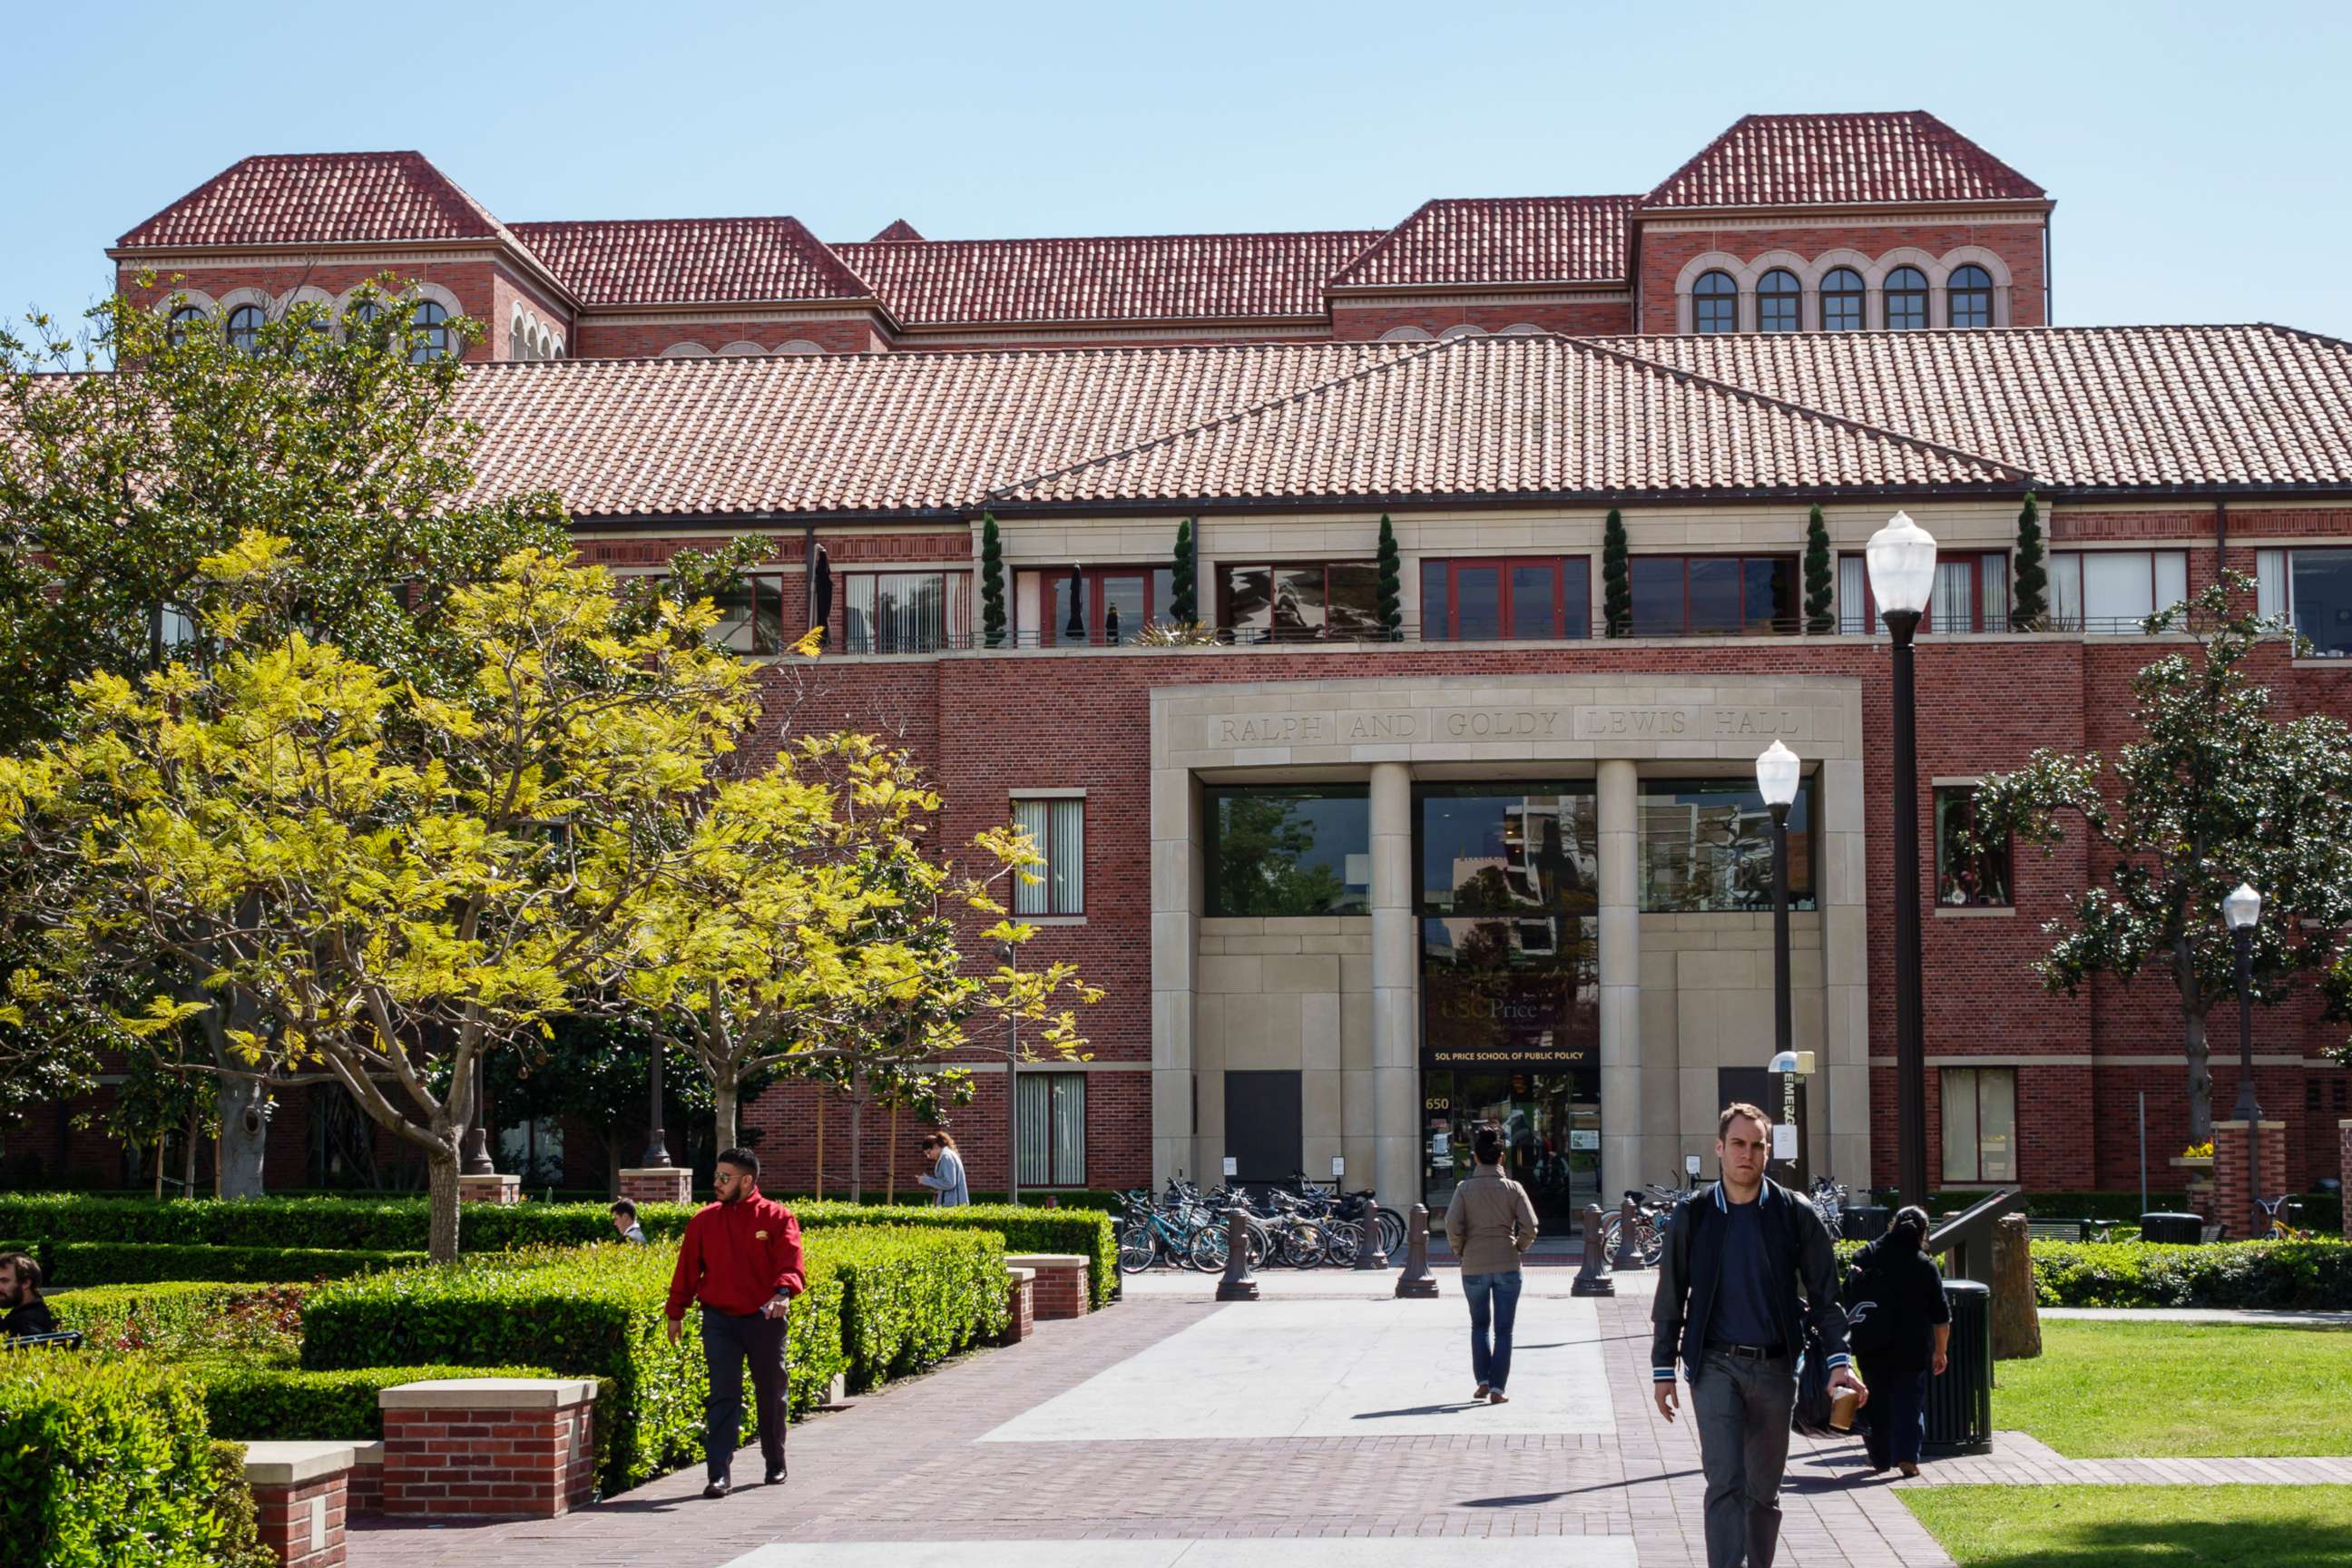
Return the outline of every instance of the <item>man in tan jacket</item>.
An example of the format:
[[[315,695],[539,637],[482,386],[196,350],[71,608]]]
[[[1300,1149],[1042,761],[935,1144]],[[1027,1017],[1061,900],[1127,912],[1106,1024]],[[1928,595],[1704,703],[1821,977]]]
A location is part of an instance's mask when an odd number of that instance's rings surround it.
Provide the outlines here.
[[[1472,1402],[1506,1403],[1516,1313],[1521,1289],[1521,1257],[1532,1245],[1538,1234],[1537,1217],[1526,1188],[1502,1173],[1503,1140],[1499,1130],[1489,1125],[1475,1133],[1475,1172],[1456,1186],[1444,1221],[1448,1243],[1461,1265],[1463,1283],[1471,1315],[1473,1371],[1478,1384]]]

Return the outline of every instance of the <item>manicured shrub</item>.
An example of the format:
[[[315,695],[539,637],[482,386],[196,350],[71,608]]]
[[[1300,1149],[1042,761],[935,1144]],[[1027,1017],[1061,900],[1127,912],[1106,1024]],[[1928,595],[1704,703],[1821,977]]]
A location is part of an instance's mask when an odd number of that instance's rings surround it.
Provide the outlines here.
[[[261,1363],[247,1358],[211,1358],[181,1363],[178,1367],[198,1390],[206,1407],[209,1428],[215,1436],[242,1440],[376,1440],[382,1437],[382,1415],[377,1396],[383,1389],[411,1382],[465,1377],[548,1377],[564,1375],[546,1367],[519,1366],[479,1367],[448,1363],[314,1371],[292,1364]]]
[[[951,1207],[877,1205],[824,1202],[794,1205],[804,1232],[821,1233],[846,1226],[912,1226],[929,1228],[982,1228],[1002,1235],[1006,1253],[1075,1254],[1089,1258],[1089,1285],[1094,1308],[1108,1304],[1116,1275],[1117,1242],[1110,1215],[1098,1211],[1069,1208],[1044,1209],[1000,1205],[974,1205]]]
[[[51,1242],[93,1242],[377,1250],[421,1250],[426,1246],[429,1226],[426,1200],[421,1197],[374,1198],[327,1196],[238,1201],[176,1200],[63,1194],[0,1196],[0,1233]],[[524,1204],[510,1205],[467,1205],[461,1222],[462,1245],[468,1250],[505,1249],[520,1246],[576,1245],[614,1238],[604,1204]],[[639,1218],[650,1237],[678,1235],[697,1205],[642,1205]]]
[[[206,1431],[204,1405],[194,1388],[173,1371],[144,1358],[99,1357],[50,1351],[0,1352],[0,1546],[8,1562],[74,1568],[257,1568],[251,1501],[243,1486],[240,1453],[217,1452]]]
[[[2034,1243],[2032,1248],[2037,1295],[2042,1305],[2074,1307],[2175,1307],[2231,1309],[2352,1310],[2352,1245],[2338,1240],[2282,1243],[2255,1242],[2209,1246],[2177,1246],[2148,1243]]]
[[[698,1339],[698,1313],[688,1312],[681,1346],[667,1343],[663,1309],[676,1257],[670,1247],[602,1247],[476,1255],[453,1265],[361,1276],[320,1287],[305,1312],[301,1362],[308,1370],[333,1370],[436,1363],[478,1367],[530,1364],[602,1379],[595,1420],[610,1446],[599,1472],[608,1494],[699,1459],[707,1374]],[[846,1365],[842,1337],[843,1283],[821,1258],[811,1259],[807,1294],[795,1305],[789,1331],[793,1409],[809,1408]]]
[[[33,1247],[50,1284],[78,1289],[91,1286],[180,1280],[288,1282],[334,1279],[391,1268],[419,1266],[428,1260],[425,1252],[132,1243],[44,1241]]]
[[[1010,1310],[1003,1239],[994,1231],[928,1229],[910,1226],[835,1226],[824,1231],[817,1245],[844,1284],[843,1336],[851,1388],[864,1392],[890,1377],[918,1371],[1003,1331]]]
[[[310,1289],[308,1285],[206,1281],[173,1281],[66,1290],[49,1299],[61,1327],[83,1331],[91,1350],[141,1351],[163,1360],[184,1360],[209,1354],[232,1353],[260,1358],[290,1357],[299,1348],[303,1302]]]

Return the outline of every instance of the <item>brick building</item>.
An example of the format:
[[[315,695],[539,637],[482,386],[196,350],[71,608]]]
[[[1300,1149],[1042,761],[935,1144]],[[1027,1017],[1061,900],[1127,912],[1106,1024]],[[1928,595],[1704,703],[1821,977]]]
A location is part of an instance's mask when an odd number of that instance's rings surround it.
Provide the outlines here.
[[[127,280],[222,326],[395,269],[427,307],[488,323],[462,395],[487,490],[555,489],[590,561],[654,574],[676,549],[758,531],[781,547],[725,612],[737,647],[769,659],[813,620],[812,574],[830,584],[831,653],[819,668],[773,677],[780,721],[887,728],[941,783],[948,845],[1009,816],[1034,828],[1051,872],[1026,898],[1040,957],[1074,957],[1110,994],[1087,1020],[1093,1059],[1021,1073],[1024,1183],[1132,1186],[1170,1175],[1345,1171],[1395,1202],[1444,1197],[1474,1121],[1500,1119],[1548,1207],[1679,1173],[1732,1095],[1775,1103],[1768,852],[1752,760],[1776,736],[1805,760],[1793,830],[1796,1036],[1821,1065],[1804,1085],[1805,1168],[1857,1183],[1892,1178],[1895,1100],[1887,660],[1858,551],[1898,507],[1940,542],[1937,595],[1918,655],[1930,1176],[1947,1186],[2132,1187],[2141,1091],[2159,1191],[2187,1127],[2177,1003],[2159,977],[2049,997],[2026,967],[2093,868],[2084,851],[1961,854],[1970,784],[2044,747],[2110,750],[2126,739],[2129,677],[2163,649],[2137,621],[2233,569],[2314,641],[2316,658],[2267,651],[2263,669],[2289,711],[2346,710],[2352,635],[2352,344],[2274,326],[2052,327],[2045,193],[1927,114],[1748,117],[1644,195],[1433,200],[1386,231],[1047,240],[926,240],[904,222],[861,244],[823,244],[793,218],[501,224],[415,153],[252,158],[127,234],[112,252]],[[2259,1089],[2300,1184],[2333,1172],[2348,1077],[2320,1053],[2343,1035],[2306,1000],[2260,1016]],[[2051,613],[2032,630],[2010,627],[2016,516],[2031,489],[2050,531]],[[956,1120],[978,1188],[1003,1181],[1006,1072],[975,1048],[981,1098]],[[812,1179],[814,1100],[786,1088],[749,1108],[790,1189]],[[1195,521],[1204,647],[1139,642],[1168,612],[1179,521]],[[1614,508],[1631,540],[1632,635],[1602,637],[1602,534]],[[1809,509],[1820,506],[1836,553],[1828,628],[1807,626],[1800,581]],[[989,647],[974,579],[983,516],[1003,529],[1010,628]],[[1402,637],[1376,637],[1374,552],[1385,515],[1402,555]],[[296,1183],[325,1113],[304,1101],[280,1118],[278,1179]],[[848,1111],[835,1104],[826,1163],[839,1171]],[[2231,1104],[2235,1063],[2216,1060],[2216,1105]]]

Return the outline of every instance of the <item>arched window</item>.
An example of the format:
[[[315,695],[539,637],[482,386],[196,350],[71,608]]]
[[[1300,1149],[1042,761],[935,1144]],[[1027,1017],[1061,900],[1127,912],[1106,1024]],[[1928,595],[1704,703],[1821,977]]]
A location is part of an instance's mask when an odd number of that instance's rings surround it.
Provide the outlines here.
[[[1955,269],[1948,281],[1948,299],[1950,326],[1957,328],[1988,328],[1993,325],[1993,303],[1992,280],[1987,269],[1976,264],[1966,264]]]
[[[347,332],[351,325],[356,324],[364,327],[375,321],[379,314],[379,306],[371,300],[352,305],[344,314]]]
[[[1831,269],[1822,279],[1821,286],[1822,327],[1827,331],[1860,331],[1864,326],[1864,284],[1860,273],[1852,268],[1841,266]]]
[[[436,300],[425,300],[417,301],[413,310],[412,321],[419,333],[419,338],[412,351],[412,363],[424,363],[447,355],[451,349],[446,310]]]
[[[509,356],[510,361],[520,361],[526,358],[526,343],[522,323],[518,320],[510,326]]]
[[[1389,330],[1381,334],[1379,341],[1387,342],[1432,342],[1433,335],[1424,328],[1415,325],[1402,325]]]
[[[1793,274],[1783,268],[1773,268],[1758,280],[1757,292],[1759,330],[1767,332],[1795,332],[1801,329],[1801,286]]]
[[[1458,323],[1448,327],[1439,333],[1440,341],[1448,341],[1467,337],[1482,337],[1486,335],[1485,329],[1474,324]]]
[[[1727,273],[1718,270],[1711,270],[1698,278],[1693,289],[1693,331],[1703,334],[1729,333],[1738,331],[1737,307],[1738,303],[1737,286]]]
[[[258,339],[266,320],[266,313],[260,306],[248,304],[237,307],[230,312],[226,323],[226,341],[232,348],[249,354],[258,352]]]
[[[173,311],[169,319],[171,342],[176,347],[185,342],[188,331],[194,324],[202,322],[206,319],[205,311],[200,308],[193,305],[183,305]]]
[[[1925,274],[1916,267],[1906,265],[1895,268],[1886,278],[1884,292],[1886,327],[1891,330],[1921,330],[1928,326],[1927,285]]]

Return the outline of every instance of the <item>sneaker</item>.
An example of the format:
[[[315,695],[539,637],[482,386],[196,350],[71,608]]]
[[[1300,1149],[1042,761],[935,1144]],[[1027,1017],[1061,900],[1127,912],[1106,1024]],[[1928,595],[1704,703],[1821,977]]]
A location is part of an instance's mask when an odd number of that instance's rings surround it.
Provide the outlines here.
[[[785,1467],[779,1466],[766,1470],[763,1479],[763,1485],[772,1486],[783,1483],[788,1476]]]
[[[703,1489],[702,1496],[708,1500],[724,1499],[730,1489],[730,1482],[724,1479],[709,1481]]]

